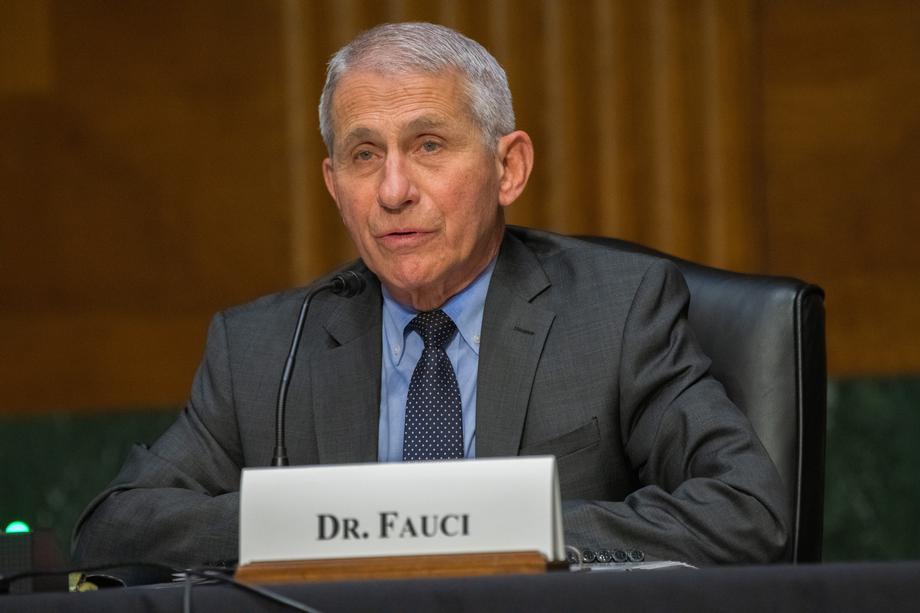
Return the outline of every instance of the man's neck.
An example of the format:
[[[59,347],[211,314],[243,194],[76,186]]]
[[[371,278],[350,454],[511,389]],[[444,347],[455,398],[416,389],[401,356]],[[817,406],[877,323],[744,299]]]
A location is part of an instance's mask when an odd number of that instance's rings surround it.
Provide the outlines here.
[[[478,266],[474,268],[472,274],[468,272],[461,277],[463,281],[457,282],[446,281],[436,286],[427,286],[414,291],[397,289],[389,286],[381,278],[381,284],[386,287],[388,293],[391,298],[402,305],[420,312],[433,310],[440,308],[456,295],[462,292],[481,276],[484,271],[489,268],[496,258],[500,249],[504,232],[503,230],[499,239],[489,250],[489,256]]]

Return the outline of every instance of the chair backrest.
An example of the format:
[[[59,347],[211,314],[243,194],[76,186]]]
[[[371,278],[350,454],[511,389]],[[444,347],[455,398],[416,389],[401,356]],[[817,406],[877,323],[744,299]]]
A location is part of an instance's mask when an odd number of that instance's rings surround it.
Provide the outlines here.
[[[748,416],[789,490],[792,531],[786,559],[793,562],[812,562],[821,560],[824,488],[824,459],[826,416],[826,372],[824,306],[824,291],[819,287],[791,278],[736,273],[694,263],[626,241],[603,237],[580,237],[587,240],[625,250],[652,254],[672,260],[684,275],[691,294],[689,320],[704,350],[712,360],[711,373],[725,386],[728,395]]]

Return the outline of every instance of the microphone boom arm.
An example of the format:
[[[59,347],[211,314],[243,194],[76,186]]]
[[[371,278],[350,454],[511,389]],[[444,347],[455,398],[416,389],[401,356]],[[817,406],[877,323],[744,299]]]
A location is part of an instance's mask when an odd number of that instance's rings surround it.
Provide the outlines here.
[[[287,394],[307,312],[313,297],[324,291],[331,291],[335,294],[348,298],[355,296],[363,291],[365,287],[365,278],[353,271],[347,271],[337,275],[330,281],[308,292],[302,302],[287,358],[285,364],[280,383],[276,406],[275,443],[271,465],[276,467],[289,465],[285,443],[285,411]]]

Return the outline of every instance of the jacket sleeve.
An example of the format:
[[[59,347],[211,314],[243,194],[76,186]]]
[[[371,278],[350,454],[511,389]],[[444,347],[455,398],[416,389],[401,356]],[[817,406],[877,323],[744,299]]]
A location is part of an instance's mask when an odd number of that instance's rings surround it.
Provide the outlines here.
[[[151,446],[134,445],[120,472],[106,490],[93,500],[79,519],[75,529],[73,556],[76,563],[84,566],[147,561],[182,567],[200,564],[217,564],[237,559],[239,498],[238,492],[242,455],[233,402],[233,384],[229,363],[229,350],[224,317],[217,314],[210,325],[205,356],[195,377],[189,401],[176,422]]]
[[[619,418],[622,443],[640,486],[623,500],[609,501],[567,500],[563,504],[567,543],[582,547],[643,550],[647,559],[676,560],[698,564],[776,561],[784,554],[787,539],[785,490],[777,472],[746,417],[727,397],[722,386],[708,374],[709,360],[698,347],[687,319],[689,293],[683,278],[671,262],[656,260],[646,271],[632,300],[623,331],[619,378]]]

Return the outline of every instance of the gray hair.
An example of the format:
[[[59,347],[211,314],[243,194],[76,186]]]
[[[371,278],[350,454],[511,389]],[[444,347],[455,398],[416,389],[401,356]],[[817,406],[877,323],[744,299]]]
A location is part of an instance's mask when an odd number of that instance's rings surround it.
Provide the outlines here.
[[[320,130],[328,152],[332,154],[334,139],[334,128],[332,114],[332,100],[339,82],[348,69],[362,69],[388,74],[414,72],[435,73],[453,69],[465,77],[471,113],[481,130],[486,144],[494,148],[500,137],[515,130],[515,120],[510,91],[505,71],[496,60],[481,44],[445,26],[427,23],[400,23],[380,25],[361,34],[333,55],[328,64],[326,79],[319,105]]]

